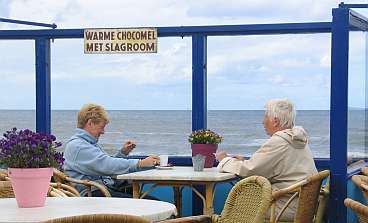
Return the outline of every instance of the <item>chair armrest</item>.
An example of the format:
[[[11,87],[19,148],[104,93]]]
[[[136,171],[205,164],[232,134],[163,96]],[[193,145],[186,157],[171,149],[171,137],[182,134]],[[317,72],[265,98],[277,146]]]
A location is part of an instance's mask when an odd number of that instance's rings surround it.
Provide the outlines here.
[[[50,182],[50,186],[57,189],[61,191],[69,197],[80,197],[80,193],[73,187],[72,186],[60,183],[58,183]]]
[[[105,186],[93,181],[85,180],[81,180],[70,177],[61,171],[54,168],[53,173],[54,180],[60,183],[69,184],[71,185],[69,186],[74,186],[74,184],[81,184],[87,187],[86,191],[87,191],[88,196],[92,196],[91,193],[91,188],[94,187],[101,191],[104,195],[106,197],[111,197],[111,195],[110,193]],[[73,194],[76,194],[75,191],[72,191]]]
[[[210,223],[212,222],[211,217],[212,216],[205,215],[202,215],[198,216],[193,216],[180,218],[167,220],[163,221],[160,222],[162,223]]]
[[[69,177],[67,177],[66,176],[65,181],[75,184],[81,184],[87,187],[87,191],[91,192],[90,191],[91,186],[92,187],[95,187],[103,193],[105,197],[111,197],[111,195],[109,191],[107,190],[105,186],[93,181],[85,180],[80,180]]]

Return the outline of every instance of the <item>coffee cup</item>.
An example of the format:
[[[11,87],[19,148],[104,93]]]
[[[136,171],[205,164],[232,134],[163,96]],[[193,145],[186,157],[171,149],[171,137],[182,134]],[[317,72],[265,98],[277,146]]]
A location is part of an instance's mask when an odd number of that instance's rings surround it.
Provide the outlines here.
[[[159,156],[160,160],[160,166],[168,166],[168,155],[161,155]]]

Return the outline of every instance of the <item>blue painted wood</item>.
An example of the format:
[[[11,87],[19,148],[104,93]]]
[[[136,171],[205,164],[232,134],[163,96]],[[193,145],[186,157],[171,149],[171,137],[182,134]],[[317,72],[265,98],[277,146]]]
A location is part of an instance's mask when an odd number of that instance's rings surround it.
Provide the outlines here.
[[[0,22],[11,23],[27,25],[36,26],[47,27],[54,28],[52,29],[57,28],[57,25],[55,24],[50,24],[35,22],[21,20],[17,20],[4,18],[0,18]]]
[[[192,130],[207,129],[207,37],[201,34],[195,34],[192,38]],[[197,215],[202,214],[203,207],[202,200],[192,191],[192,211],[193,215]],[[194,186],[200,193],[205,194],[204,186]]]
[[[347,218],[347,212],[343,202],[347,195],[347,187],[346,183],[347,169],[347,137],[348,125],[347,121],[348,113],[348,72],[349,36],[349,9],[343,8],[338,8],[333,10],[331,60],[331,96],[330,129],[330,151],[331,173],[331,197],[329,207],[331,211],[329,218],[329,222],[346,222]]]
[[[260,35],[283,34],[296,34],[319,33],[327,33],[331,32],[331,22],[315,22],[313,23],[291,23],[269,24],[258,24],[236,25],[225,25],[203,26],[190,26],[168,27],[156,27],[158,30],[158,36],[160,37],[181,36],[179,37],[190,36],[200,34],[208,36],[221,36],[244,35]],[[53,39],[64,38],[83,38],[84,34],[84,29],[56,29],[52,30],[0,30],[0,39],[24,39],[47,38]]]
[[[343,2],[342,1],[339,5],[340,8],[368,8],[368,4],[346,4]]]
[[[192,38],[192,131],[196,130],[203,129],[207,128],[207,53],[206,36],[202,35],[194,35]]]
[[[51,133],[51,94],[50,71],[50,39],[36,39],[35,43],[36,55],[35,54],[36,62],[36,131],[43,133]]]

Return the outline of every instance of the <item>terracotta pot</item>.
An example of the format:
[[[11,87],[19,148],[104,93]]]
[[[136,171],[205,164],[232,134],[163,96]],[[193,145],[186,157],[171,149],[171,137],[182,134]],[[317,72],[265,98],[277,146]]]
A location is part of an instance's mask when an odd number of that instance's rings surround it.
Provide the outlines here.
[[[192,156],[199,154],[206,156],[204,168],[212,168],[214,164],[215,158],[214,152],[215,153],[216,153],[218,146],[218,144],[193,144],[191,145],[192,151]]]
[[[9,168],[8,171],[11,182],[15,195],[17,203],[20,208],[40,207],[44,206],[52,174],[53,174],[53,168]]]

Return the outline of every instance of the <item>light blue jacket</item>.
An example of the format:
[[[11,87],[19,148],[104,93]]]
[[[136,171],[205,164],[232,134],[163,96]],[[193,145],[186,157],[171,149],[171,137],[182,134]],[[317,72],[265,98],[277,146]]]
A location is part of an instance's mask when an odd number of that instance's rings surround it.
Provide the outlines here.
[[[73,178],[80,179],[87,179],[101,183],[107,186],[111,186],[114,184],[114,180],[110,176],[128,173],[129,172],[133,172],[138,170],[138,159],[127,159],[120,151],[114,156],[108,155],[97,143],[97,139],[83,129],[77,128],[75,133],[69,140],[66,145],[64,155],[65,160],[64,167],[65,174]],[[77,189],[81,191],[85,188],[81,186],[77,186]]]

